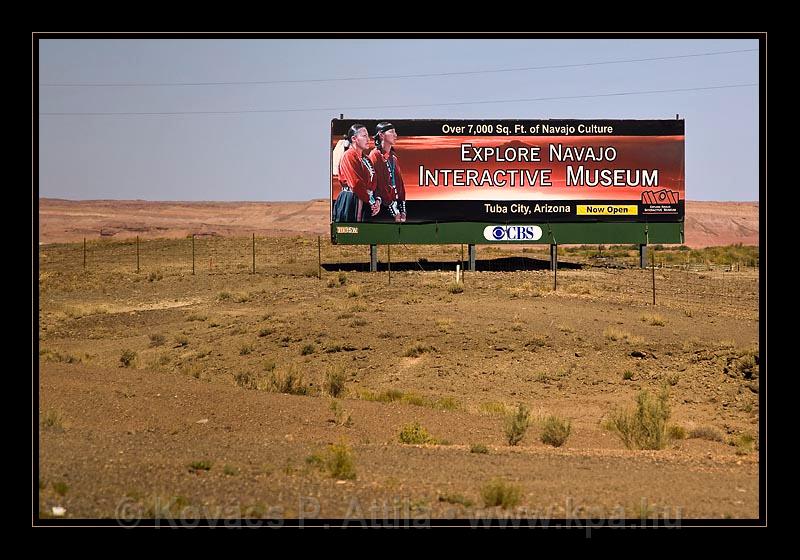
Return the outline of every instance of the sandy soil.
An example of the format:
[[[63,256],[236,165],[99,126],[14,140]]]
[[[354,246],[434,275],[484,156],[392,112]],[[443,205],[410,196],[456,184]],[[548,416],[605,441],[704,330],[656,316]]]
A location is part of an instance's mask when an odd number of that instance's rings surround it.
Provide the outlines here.
[[[758,275],[753,269],[729,271],[658,270],[659,300],[655,308],[648,302],[652,271],[595,268],[581,262],[565,263],[554,292],[548,270],[468,273],[463,293],[451,293],[452,272],[414,269],[394,273],[389,286],[386,273],[338,272],[331,262],[364,261],[363,248],[325,247],[323,279],[316,279],[316,239],[272,238],[256,274],[249,274],[245,264],[186,270],[186,248],[174,241],[155,242],[145,255],[159,255],[159,270],[132,271],[129,263],[99,267],[96,254],[84,272],[75,245],[52,245],[40,251],[38,396],[39,514],[45,516],[62,506],[66,517],[245,516],[369,517],[374,505],[383,517],[479,518],[483,516],[663,516],[687,518],[751,518],[759,516]],[[615,411],[632,407],[640,391],[656,392],[663,386],[669,390],[670,424],[677,435],[661,450],[629,450],[606,423]],[[312,459],[337,441],[350,447],[356,478],[341,480]],[[530,409],[532,424],[519,445],[508,445],[503,417],[521,402]],[[543,420],[551,414],[571,421],[571,433],[561,448],[542,443]],[[518,503],[505,509],[486,503],[485,487],[496,478],[520,492]],[[346,381],[338,423],[331,397],[321,393],[327,375],[338,371]],[[401,444],[399,431],[415,420],[439,441],[423,445]],[[271,378],[300,375],[307,395],[285,394],[271,390]],[[470,452],[480,442],[489,453]]]

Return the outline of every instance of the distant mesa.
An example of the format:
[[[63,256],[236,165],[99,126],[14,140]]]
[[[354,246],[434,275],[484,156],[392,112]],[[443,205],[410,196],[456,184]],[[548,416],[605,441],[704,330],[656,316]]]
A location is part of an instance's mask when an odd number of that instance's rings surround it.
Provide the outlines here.
[[[226,202],[69,201],[39,198],[39,243],[80,242],[84,239],[127,239],[135,236],[181,238],[193,233],[198,239],[235,236],[249,237],[254,233],[259,236],[329,235],[330,203],[329,199],[237,203]],[[693,248],[739,243],[756,246],[759,242],[759,202],[717,202],[688,200],[686,204],[685,239],[686,245]],[[502,146],[508,147],[526,146],[525,142],[509,141]]]

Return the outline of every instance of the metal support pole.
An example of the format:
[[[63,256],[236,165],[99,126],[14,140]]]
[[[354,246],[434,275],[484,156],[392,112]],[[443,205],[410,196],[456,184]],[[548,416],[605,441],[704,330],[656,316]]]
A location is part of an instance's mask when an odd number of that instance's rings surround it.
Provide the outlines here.
[[[85,272],[86,266],[86,239],[84,236],[83,241],[83,268]]]
[[[318,277],[321,281],[321,236],[318,236]]]
[[[468,253],[469,267],[469,271],[474,272],[476,271],[476,248],[475,244],[468,244]]]
[[[139,248],[139,237],[137,234],[136,239],[136,255],[137,269],[136,268],[137,275],[140,271],[140,267]]]
[[[377,245],[372,243],[370,246],[370,272],[377,272],[377,260],[378,262]]]
[[[388,280],[389,286],[391,283],[391,245],[387,245],[387,251],[388,273]]]
[[[195,275],[195,234],[192,234],[192,239],[191,237],[192,243],[192,275]]]
[[[252,237],[252,274],[255,274],[255,235],[253,232]]]
[[[646,268],[647,266],[647,245],[645,244],[640,244],[640,268]]]

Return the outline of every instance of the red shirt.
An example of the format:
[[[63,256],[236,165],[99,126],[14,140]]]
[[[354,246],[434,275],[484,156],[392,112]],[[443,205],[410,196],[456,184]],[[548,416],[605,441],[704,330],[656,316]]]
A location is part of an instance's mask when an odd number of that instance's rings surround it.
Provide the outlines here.
[[[369,156],[375,170],[375,195],[381,198],[383,204],[388,205],[395,200],[400,201],[405,201],[405,193],[404,184],[397,158],[393,151],[386,153],[382,153],[376,149],[373,149]],[[396,193],[391,187],[391,179],[387,163],[391,157],[393,159]]]
[[[368,191],[374,191],[375,187],[374,183],[374,179],[371,175],[369,170],[361,159],[361,152],[356,148],[349,148],[345,153],[342,158],[339,165],[339,179],[342,184],[350,187],[358,198],[364,202],[369,204],[369,196]]]

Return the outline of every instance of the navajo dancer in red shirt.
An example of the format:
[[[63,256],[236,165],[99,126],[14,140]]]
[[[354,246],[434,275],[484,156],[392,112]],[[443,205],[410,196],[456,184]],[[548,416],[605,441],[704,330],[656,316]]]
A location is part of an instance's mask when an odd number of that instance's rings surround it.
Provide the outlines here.
[[[406,200],[404,184],[394,147],[398,137],[394,125],[388,122],[382,122],[377,125],[374,137],[376,147],[371,152],[369,158],[375,170],[375,182],[377,195],[382,201],[383,206],[396,222],[405,222],[407,217],[406,210]]]
[[[345,141],[349,146],[339,162],[338,175],[342,189],[334,204],[334,222],[357,222],[366,221],[370,215],[374,216],[380,211],[381,199],[375,197],[374,168],[368,157],[364,155],[369,146],[369,137],[366,128],[359,124],[354,124],[348,131]]]

